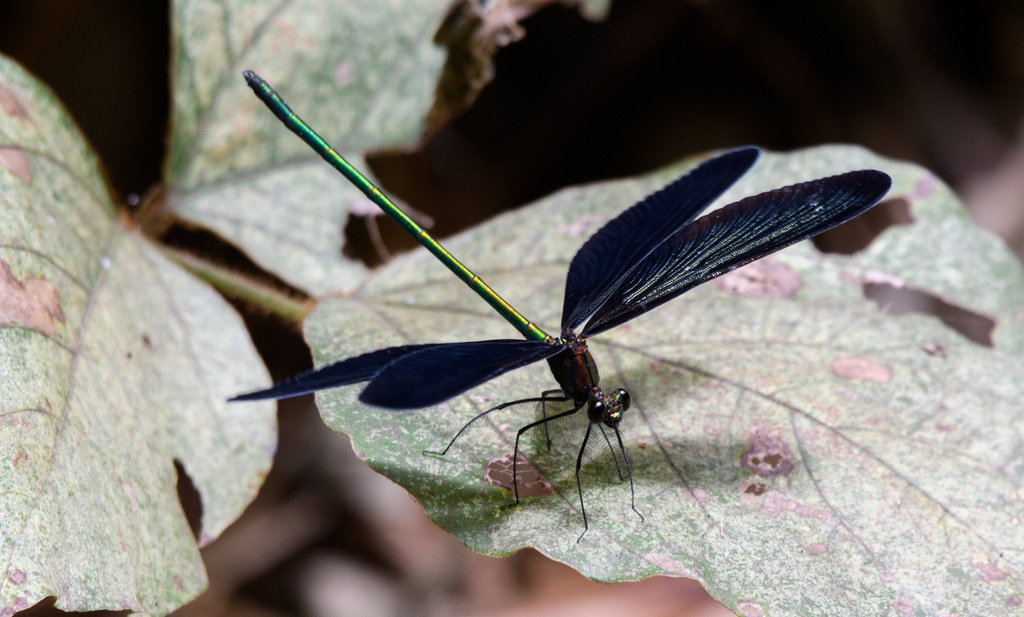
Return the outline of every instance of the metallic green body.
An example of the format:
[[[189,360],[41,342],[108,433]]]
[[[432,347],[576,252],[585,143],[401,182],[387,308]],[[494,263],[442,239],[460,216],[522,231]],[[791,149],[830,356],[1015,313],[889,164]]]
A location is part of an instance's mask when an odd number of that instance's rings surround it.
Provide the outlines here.
[[[555,339],[528,320],[503,299],[481,279],[448,252],[443,246],[392,202],[368,179],[353,167],[314,131],[302,121],[264,80],[251,71],[245,71],[244,75],[248,84],[258,96],[287,127],[337,170],[436,257],[522,334],[526,339],[556,343]]]

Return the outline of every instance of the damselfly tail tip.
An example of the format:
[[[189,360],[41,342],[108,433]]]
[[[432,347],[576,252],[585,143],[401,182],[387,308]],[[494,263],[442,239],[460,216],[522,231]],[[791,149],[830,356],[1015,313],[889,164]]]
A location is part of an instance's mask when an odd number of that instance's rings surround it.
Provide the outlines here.
[[[237,395],[226,400],[230,403],[239,402],[245,402],[249,401],[262,400],[264,397],[259,396],[260,392],[251,392],[253,393],[248,393]]]

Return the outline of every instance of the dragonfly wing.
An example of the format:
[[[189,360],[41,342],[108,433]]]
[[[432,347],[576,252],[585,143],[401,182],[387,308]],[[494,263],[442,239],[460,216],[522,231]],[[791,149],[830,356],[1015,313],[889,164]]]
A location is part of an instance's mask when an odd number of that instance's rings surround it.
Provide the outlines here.
[[[359,397],[363,403],[396,410],[416,409],[441,403],[506,372],[550,357],[564,349],[564,345],[546,343],[541,341],[501,340],[483,341],[434,345],[427,349],[407,355],[389,364],[377,373]]]
[[[745,147],[728,152],[705,162],[665,187],[643,199],[610,221],[588,239],[573,258],[568,272],[562,318],[562,330],[576,328],[602,304],[623,277],[654,249],[701,213],[714,200],[750,169],[761,152],[757,147]]]
[[[229,402],[287,398],[331,388],[348,385],[369,380],[388,364],[406,355],[439,345],[437,344],[419,344],[391,347],[360,355],[303,373],[264,390],[243,394],[230,399]]]
[[[700,284],[799,241],[823,232],[864,212],[881,200],[891,186],[891,178],[881,171],[863,170],[811,181],[759,194],[728,205],[699,219],[679,231],[651,253],[611,292],[608,299],[592,316],[581,336],[589,336],[616,326],[648,311]]]

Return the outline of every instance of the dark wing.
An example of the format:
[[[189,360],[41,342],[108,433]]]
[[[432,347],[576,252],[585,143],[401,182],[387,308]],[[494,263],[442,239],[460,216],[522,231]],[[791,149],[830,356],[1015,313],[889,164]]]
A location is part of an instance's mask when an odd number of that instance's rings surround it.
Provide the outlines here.
[[[359,398],[363,403],[396,410],[415,409],[439,404],[506,372],[545,359],[562,351],[565,346],[537,341],[505,340],[483,341],[432,345],[427,349],[406,355],[389,364],[374,376]]]
[[[353,384],[369,380],[388,364],[403,356],[439,345],[437,344],[418,344],[392,347],[370,352],[297,375],[268,389],[240,395],[228,400],[229,402],[287,398],[331,388]]]
[[[811,181],[759,194],[729,205],[704,216],[681,230],[648,255],[610,294],[608,299],[591,317],[580,336],[587,337],[621,324],[650,310],[700,284],[736,268],[836,226],[868,210],[886,194],[891,185],[891,177],[879,171],[863,170]]]
[[[660,190],[648,196],[610,221],[588,239],[573,258],[568,272],[562,317],[562,330],[574,329],[603,304],[622,279],[645,257],[669,237],[691,221],[753,165],[760,153],[757,147],[745,147],[728,152],[705,162]]]

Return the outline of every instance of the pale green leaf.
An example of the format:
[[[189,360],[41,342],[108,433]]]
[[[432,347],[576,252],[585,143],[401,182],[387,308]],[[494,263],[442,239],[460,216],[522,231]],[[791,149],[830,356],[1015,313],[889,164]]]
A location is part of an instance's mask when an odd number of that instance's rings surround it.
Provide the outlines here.
[[[895,177],[890,199],[908,200],[915,223],[889,228],[864,251],[849,257],[820,254],[808,241],[782,251],[769,262],[800,282],[793,298],[741,295],[729,281],[708,284],[589,342],[602,371],[604,389],[627,387],[635,401],[622,426],[632,466],[640,518],[630,510],[630,484],[616,481],[610,457],[598,458],[583,468],[583,490],[591,527],[585,537],[573,469],[586,419],[583,414],[557,431],[551,452],[528,440],[527,453],[554,487],[554,494],[525,498],[519,507],[503,509],[511,493],[484,480],[489,463],[507,455],[522,421],[481,423],[443,460],[421,451],[442,448],[473,415],[501,402],[529,397],[556,386],[544,363],[514,371],[435,408],[399,414],[358,404],[358,385],[325,392],[316,397],[326,423],[349,436],[366,463],[408,489],[437,523],[475,550],[502,556],[529,545],[599,581],[635,580],[658,574],[696,578],[723,604],[744,615],[1016,614],[1024,592],[1024,424],[1020,422],[1024,367],[1020,354],[1024,277],[1012,255],[997,239],[971,225],[947,187],[922,168],[886,160],[858,148],[830,146],[785,155],[769,154],[722,200],[866,166],[882,169]],[[582,242],[605,221],[675,176],[690,163],[642,178],[569,189],[452,239],[445,244],[530,319],[556,334],[567,264]],[[353,297],[324,299],[306,322],[306,334],[320,365],[393,344],[517,337],[516,332],[432,257],[419,250],[380,269]],[[975,345],[931,316],[891,316],[863,296],[862,284],[869,273],[882,273],[996,319],[995,349]],[[771,284],[755,267],[744,276]]]
[[[53,595],[62,610],[129,610],[163,614],[197,596],[207,583],[198,548],[177,499],[175,459],[187,470],[203,501],[201,545],[218,536],[252,499],[269,468],[276,443],[274,405],[230,406],[224,401],[231,394],[266,383],[269,379],[239,317],[215,292],[168,261],[156,247],[118,218],[96,157],[52,94],[14,63],[0,57],[0,488],[0,611],[5,615]]]
[[[180,0],[174,4],[175,44],[173,138],[168,167],[168,205],[179,215],[213,230],[244,250],[258,264],[314,296],[353,290],[368,273],[363,265],[342,255],[343,228],[353,204],[366,198],[326,165],[271,115],[246,86],[240,71],[251,68],[280,90],[305,120],[322,132],[354,166],[366,171],[362,154],[369,150],[412,145],[420,136],[444,60],[444,50],[431,42],[450,0],[309,0],[283,3],[219,2]]]

